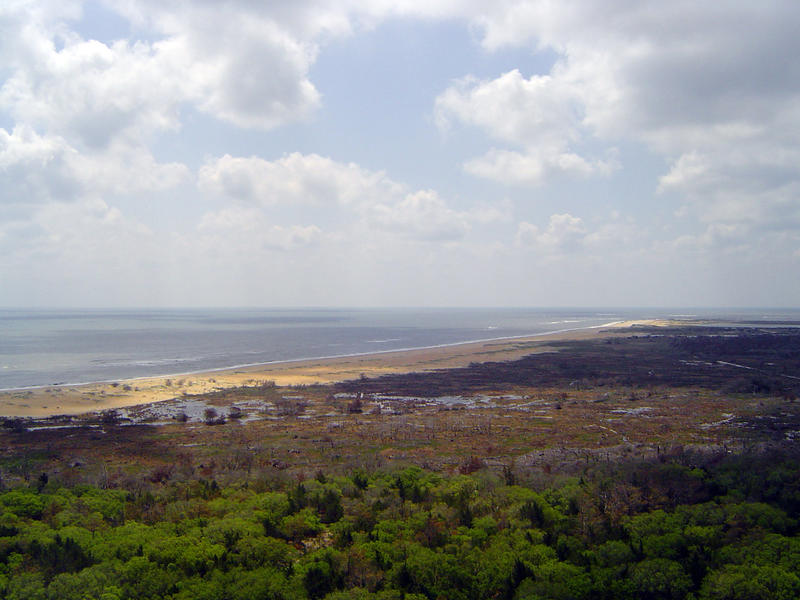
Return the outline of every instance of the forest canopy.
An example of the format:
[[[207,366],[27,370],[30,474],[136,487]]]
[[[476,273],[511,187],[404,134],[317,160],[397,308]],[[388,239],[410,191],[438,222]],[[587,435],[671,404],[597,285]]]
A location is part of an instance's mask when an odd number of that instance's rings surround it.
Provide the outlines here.
[[[222,485],[213,480],[174,481],[129,489],[105,489],[83,484],[67,487],[45,478],[0,493],[0,593],[9,600],[213,599],[460,599],[477,598],[538,599],[788,599],[800,596],[799,482],[797,461],[784,457],[743,456],[701,466],[680,461],[596,467],[576,477],[524,478],[483,469],[469,474],[444,475],[416,467],[335,474],[318,473],[308,480],[282,477]]]

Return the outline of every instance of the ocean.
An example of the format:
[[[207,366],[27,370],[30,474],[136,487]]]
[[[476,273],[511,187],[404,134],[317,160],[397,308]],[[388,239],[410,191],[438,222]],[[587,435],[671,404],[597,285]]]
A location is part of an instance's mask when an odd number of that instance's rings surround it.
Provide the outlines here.
[[[0,390],[118,380],[152,376],[165,376],[256,364],[436,346],[594,327],[622,320],[676,317],[722,318],[756,322],[800,319],[800,312],[793,310],[712,311],[653,309],[529,309],[522,308],[338,309],[205,309],[99,310],[42,310],[0,309]]]

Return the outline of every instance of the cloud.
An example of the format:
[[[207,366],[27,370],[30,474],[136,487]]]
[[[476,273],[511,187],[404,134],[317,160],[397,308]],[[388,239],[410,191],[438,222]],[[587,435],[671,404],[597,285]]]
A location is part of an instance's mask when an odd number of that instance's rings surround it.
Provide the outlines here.
[[[54,12],[55,4],[44,10],[39,3],[17,3],[0,14],[0,28],[8,34],[0,47],[13,71],[0,92],[1,103],[19,119],[44,132],[65,136],[73,147],[107,145],[116,136],[140,136],[181,127],[180,111],[186,104],[238,126],[268,129],[309,116],[320,104],[320,96],[308,74],[325,42],[397,16],[471,20],[488,51],[512,44],[555,52],[557,58],[550,72],[525,77],[516,69],[488,81],[467,76],[443,92],[435,101],[439,124],[456,123],[478,128],[512,147],[496,149],[467,163],[468,173],[521,184],[540,184],[559,173],[571,176],[603,175],[619,167],[614,161],[585,151],[586,143],[599,140],[611,147],[623,138],[643,141],[672,161],[690,152],[713,152],[725,146],[721,130],[735,128],[761,132],[777,149],[790,147],[793,141],[775,142],[797,122],[798,66],[786,58],[797,55],[798,43],[792,27],[797,9],[792,2],[776,2],[767,12],[756,5],[722,5],[679,2],[632,7],[629,3],[502,1],[489,7],[457,2],[346,2],[335,5],[305,0],[286,5],[228,2],[222,12],[218,3],[131,0],[108,6],[130,20],[136,32],[147,32],[143,39],[106,44],[82,39],[65,25],[80,11],[80,2]]]
[[[550,72],[526,79],[514,71],[482,83],[467,79],[440,94],[436,107],[446,118],[484,129],[490,136],[526,150],[496,150],[467,164],[469,172],[483,176],[536,183],[546,180],[549,164],[527,149],[539,145],[550,150],[544,155],[559,168],[557,156],[586,142],[604,142],[610,146],[623,141],[642,143],[672,165],[660,181],[659,190],[679,195],[696,205],[697,215],[708,221],[735,222],[744,218],[762,219],[758,226],[773,228],[783,219],[796,223],[796,185],[800,180],[800,167],[795,132],[800,124],[800,66],[790,58],[800,53],[800,43],[793,26],[800,14],[795,2],[774,1],[768,9],[753,3],[644,2],[635,6],[624,0],[607,2],[571,1],[559,3],[511,0],[494,4],[491,9],[469,16],[483,33],[482,42],[489,51],[511,45],[555,52],[556,59]],[[585,175],[586,167],[575,160],[573,173]],[[570,150],[584,159],[580,150]]]
[[[584,241],[587,250],[591,252],[600,252],[604,254],[612,253],[617,254],[621,252],[632,253],[648,245],[647,233],[639,227],[631,217],[622,220],[617,216],[610,221],[603,223],[585,236]]]
[[[185,12],[186,26],[178,28],[172,38],[160,45],[160,50],[186,69],[185,77],[189,77],[184,95],[201,110],[240,127],[270,129],[308,116],[320,103],[319,93],[308,78],[308,70],[316,55],[316,45],[293,37],[270,19],[259,19],[248,13],[230,14],[221,23],[215,11],[193,11]]]
[[[573,94],[568,85],[553,76],[533,76],[526,80],[516,68],[491,81],[479,81],[469,76],[450,87],[437,98],[435,104],[437,119],[441,127],[446,127],[452,118],[487,129],[494,138],[522,145],[538,142],[547,146],[561,146],[578,135],[574,130],[579,123],[580,117],[572,100]]]
[[[44,167],[64,151],[66,145],[64,141],[56,138],[46,138],[37,134],[30,127],[18,126],[10,133],[4,129],[0,129],[0,169],[8,169],[14,167]]]
[[[559,153],[552,149],[536,148],[524,153],[512,151],[492,149],[484,156],[467,161],[464,165],[464,170],[470,174],[504,183],[523,185],[540,185],[559,175],[586,177],[597,173],[606,174],[615,170],[617,162],[612,153],[609,161],[597,160],[590,161],[574,153],[568,152]]]
[[[800,204],[797,200],[800,190],[800,151],[794,148],[781,148],[769,142],[752,142],[743,144],[722,144],[714,151],[694,151],[683,154],[659,180],[658,191],[663,194],[677,194],[689,202],[686,211],[694,211],[702,221],[735,224],[747,223],[763,233],[800,228]]]
[[[188,167],[179,163],[159,163],[148,147],[155,133],[180,128],[178,105],[185,100],[181,70],[159,48],[157,43],[120,41],[109,44],[83,39],[70,29],[69,22],[80,17],[81,3],[66,3],[60,8],[39,3],[17,2],[0,11],[0,31],[8,34],[0,45],[0,60],[6,76],[0,87],[0,114],[4,111],[14,122],[11,132],[0,128],[0,175],[9,202],[31,204],[50,201],[71,201],[169,189],[185,181],[189,174]]]
[[[548,253],[557,254],[570,253],[578,250],[583,246],[587,231],[582,219],[566,213],[561,214],[554,214],[550,216],[548,226],[543,230],[535,225],[524,221],[519,224],[516,239],[518,245],[538,247]]]
[[[115,8],[139,27],[160,33],[164,38],[151,45],[153,50],[181,85],[177,101],[191,103],[200,110],[220,119],[245,128],[269,129],[308,117],[320,104],[320,94],[308,77],[309,69],[316,59],[320,41],[348,34],[352,29],[347,9],[335,9],[317,3],[299,2],[287,5],[229,2],[222,7],[216,2],[180,2],[166,3],[147,0],[132,0]]]
[[[52,135],[40,135],[26,125],[18,125],[10,133],[0,127],[0,177],[5,203],[17,205],[34,205],[53,201],[68,202],[89,198],[100,198],[106,195],[122,195],[158,191],[173,188],[189,178],[189,168],[179,163],[158,163],[147,150],[137,147],[130,147],[124,144],[115,144],[104,152],[92,153],[81,153],[69,145],[63,137]]]
[[[320,95],[307,76],[318,51],[316,36],[347,32],[347,18],[333,14],[312,27],[288,27],[303,10],[258,10],[249,3],[227,3],[221,16],[218,3],[158,3],[130,1],[107,6],[131,20],[146,35],[143,39],[108,42],[84,39],[69,27],[80,13],[80,3],[73,3],[70,11],[45,11],[36,3],[18,2],[0,12],[0,32],[8,34],[0,43],[0,59],[8,73],[0,90],[0,109],[6,110],[16,121],[65,138],[77,149],[102,149],[120,141],[143,143],[155,133],[180,129],[182,111],[187,105],[240,127],[269,129],[307,117],[320,103]]]
[[[206,241],[212,247],[227,247],[234,238],[257,252],[261,250],[274,250],[289,251],[317,243],[323,234],[320,228],[315,225],[299,226],[282,226],[271,223],[261,210],[253,208],[235,207],[204,214],[197,228],[199,233],[209,235],[212,239]]]
[[[550,216],[546,227],[542,228],[525,220],[518,224],[515,241],[517,247],[524,248],[532,247],[537,249],[547,256],[575,255],[585,259],[588,252],[593,256],[628,255],[637,254],[649,245],[645,232],[638,227],[632,217],[622,218],[617,214],[612,214],[608,219],[596,222],[590,227],[580,218],[567,213],[558,213]]]
[[[90,149],[103,149],[119,137],[138,140],[155,131],[177,128],[179,124],[177,108],[183,97],[180,70],[155,47],[145,43],[117,42],[109,46],[94,40],[85,41],[71,36],[60,51],[46,32],[30,28],[18,35],[12,73],[0,89],[0,108],[4,108],[19,122],[28,124],[40,130],[64,136],[75,146]]]
[[[191,180],[191,170],[184,164],[179,162],[161,163],[148,151],[141,147],[122,144],[114,144],[104,152],[89,154],[73,153],[68,161],[74,179],[82,185],[87,195],[109,195],[122,196],[146,192],[157,192],[172,189]]]
[[[339,211],[344,216],[338,220],[356,222],[366,229],[376,229],[421,241],[450,241],[462,238],[470,231],[470,223],[486,223],[503,217],[499,208],[478,207],[460,211],[452,208],[433,190],[409,191],[406,186],[390,179],[385,173],[369,171],[354,163],[344,163],[314,154],[292,153],[274,161],[253,157],[243,158],[227,155],[210,161],[199,170],[198,186],[205,193],[234,201],[243,206],[258,206],[265,208],[302,205],[315,207],[315,211]]]
[[[405,196],[402,200],[392,205],[380,204],[373,207],[371,221],[386,231],[398,232],[409,237],[426,241],[450,241],[463,238],[469,231],[470,215],[447,207],[443,200],[433,190],[423,190]]]
[[[383,197],[396,195],[402,187],[387,178],[383,172],[370,172],[353,163],[343,163],[315,154],[292,153],[274,161],[270,161],[257,157],[234,157],[227,155],[209,162],[199,170],[198,185],[203,191],[224,196],[237,201],[264,205],[281,204],[350,204],[379,201]]]
[[[748,250],[752,229],[748,226],[741,224],[712,223],[701,233],[697,235],[681,235],[672,242],[675,249],[683,251],[693,251],[704,252],[711,251],[716,252],[723,251],[727,252],[741,250]]]
[[[27,126],[16,126],[10,133],[0,127],[0,186],[3,191],[3,204],[8,205],[22,205],[35,204],[54,199],[71,198],[76,191],[76,184],[68,162],[71,151],[68,145],[62,138],[41,136]]]
[[[582,137],[582,108],[577,90],[557,72],[551,75],[532,76],[526,80],[516,68],[491,81],[479,81],[469,76],[450,87],[436,98],[435,109],[436,120],[441,129],[449,129],[454,121],[481,128],[492,138],[523,148],[523,152],[493,149],[484,156],[467,162],[464,169],[471,174],[503,182],[522,184],[541,184],[554,175],[560,174],[586,176],[596,173],[607,173],[615,168],[615,162],[584,158],[569,148]]]

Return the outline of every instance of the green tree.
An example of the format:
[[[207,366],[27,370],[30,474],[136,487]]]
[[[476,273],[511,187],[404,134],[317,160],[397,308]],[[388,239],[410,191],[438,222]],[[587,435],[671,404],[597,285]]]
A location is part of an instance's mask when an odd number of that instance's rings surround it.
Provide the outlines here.
[[[685,598],[692,585],[691,579],[679,562],[662,558],[655,558],[643,561],[633,566],[630,571],[630,579],[637,598],[644,600],[679,600]]]
[[[728,565],[709,574],[702,585],[700,597],[706,600],[790,600],[800,597],[800,578],[795,574],[779,567],[767,565]]]

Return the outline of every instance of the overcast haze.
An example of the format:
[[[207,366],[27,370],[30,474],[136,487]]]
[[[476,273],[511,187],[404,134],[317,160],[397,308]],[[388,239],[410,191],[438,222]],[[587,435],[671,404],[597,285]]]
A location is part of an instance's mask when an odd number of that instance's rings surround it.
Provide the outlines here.
[[[800,306],[800,3],[784,2],[494,1],[394,0],[251,2],[121,0],[110,2],[4,0],[0,6],[0,306]]]

